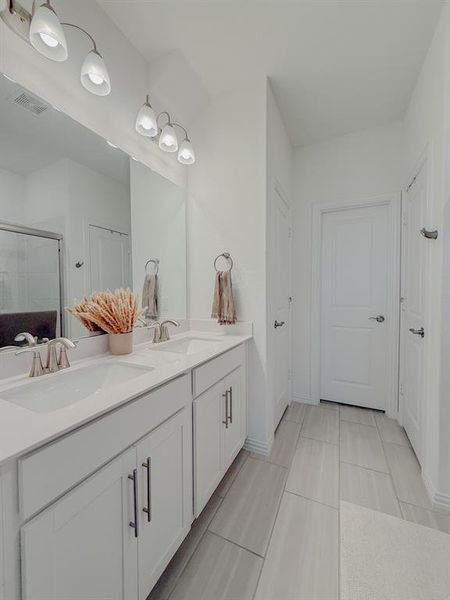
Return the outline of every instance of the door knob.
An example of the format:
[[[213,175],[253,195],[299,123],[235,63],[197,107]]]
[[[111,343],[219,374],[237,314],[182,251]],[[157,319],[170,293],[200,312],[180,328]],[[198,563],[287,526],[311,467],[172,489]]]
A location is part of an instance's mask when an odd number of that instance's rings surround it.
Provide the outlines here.
[[[285,324],[285,321],[280,321],[280,322],[276,320],[275,319],[274,326],[275,329],[281,327]]]
[[[424,329],[422,326],[420,329],[416,329],[412,328],[409,329],[410,332],[416,335],[420,335],[423,338],[425,334]]]
[[[371,320],[375,320],[379,323],[383,323],[385,321],[385,317],[382,315],[379,315],[375,316],[371,316],[367,319]]]

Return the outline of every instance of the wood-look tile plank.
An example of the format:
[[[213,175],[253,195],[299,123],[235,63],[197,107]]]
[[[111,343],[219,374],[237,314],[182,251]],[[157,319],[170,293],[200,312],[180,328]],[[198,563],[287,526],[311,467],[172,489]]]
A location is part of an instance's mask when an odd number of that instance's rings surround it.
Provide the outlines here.
[[[223,499],[219,495],[214,494],[197,519],[193,522],[191,530],[183,542],[167,567],[150,594],[147,600],[168,600],[170,594],[173,590],[179,577],[188,563],[218,508]]]
[[[396,496],[391,477],[389,474],[379,472],[363,468],[358,466],[345,463],[341,463],[340,468],[340,499],[355,504],[368,508],[396,516],[401,518],[399,503]]]
[[[389,473],[389,470],[385,458],[381,441],[376,427],[374,427],[346,421],[341,421],[340,426],[340,455],[341,461],[357,465],[363,467]]]
[[[286,484],[286,490],[316,501],[338,508],[339,500],[338,482],[339,478],[339,453],[336,445],[309,438],[300,438],[297,447]]]
[[[231,486],[234,480],[237,475],[250,454],[247,450],[242,449],[239,453],[236,458],[231,465],[222,479],[217,488],[215,493],[221,497],[225,497]]]
[[[356,407],[348,405],[341,405],[340,410],[340,419],[348,421],[372,426],[376,426],[374,414],[372,410],[363,408]]]
[[[197,548],[190,562],[177,583],[170,600],[252,600],[263,560],[259,557],[211,533],[207,532]]]
[[[282,466],[289,467],[291,463],[296,447],[301,425],[295,422],[285,420],[287,421],[281,421],[275,433],[274,442],[271,451],[269,455],[265,455],[253,453],[250,455],[254,458]]]
[[[293,401],[288,407],[285,412],[283,416],[283,420],[292,421],[300,424],[303,423],[304,418],[306,411],[307,405],[299,403],[300,402]]]
[[[319,406],[321,406],[323,408],[328,408],[332,410],[339,411],[340,406],[338,403],[331,401],[325,400],[321,400]]]
[[[400,504],[404,519],[415,523],[421,525],[442,531],[443,532],[450,534],[450,514],[445,514],[414,506],[401,502]]]
[[[301,431],[301,436],[307,437],[321,441],[336,444],[338,444],[339,436],[339,411],[319,406],[308,406]]]
[[[338,511],[334,509],[286,492],[283,497],[254,600],[338,600]]]
[[[405,431],[394,419],[389,418],[383,413],[375,412],[375,417],[381,438],[385,442],[403,445],[410,447],[410,443]]]
[[[287,475],[287,470],[283,467],[255,459],[248,458],[235,480],[209,527],[211,531],[264,557]]]
[[[425,508],[432,508],[431,502],[427,492],[422,478],[420,466],[414,453],[410,447],[404,446],[398,444],[384,443],[385,450],[397,495],[401,501]]]

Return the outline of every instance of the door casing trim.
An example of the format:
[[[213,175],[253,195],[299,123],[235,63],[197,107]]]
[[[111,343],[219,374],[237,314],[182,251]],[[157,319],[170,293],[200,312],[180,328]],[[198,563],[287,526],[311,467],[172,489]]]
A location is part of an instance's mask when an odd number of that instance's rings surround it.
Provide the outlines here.
[[[391,250],[388,254],[388,314],[391,315],[388,331],[387,365],[388,363],[387,382],[386,413],[390,418],[398,418],[399,410],[399,346],[400,324],[400,262],[401,240],[401,191],[369,198],[365,201],[358,200],[333,203],[317,203],[312,206],[311,223],[312,228],[311,247],[311,292],[310,353],[311,359],[310,366],[311,398],[314,404],[318,404],[320,400],[321,352],[321,270],[322,228],[323,217],[326,213],[343,211],[358,208],[367,208],[377,206],[388,206],[389,231],[388,236],[392,243]]]

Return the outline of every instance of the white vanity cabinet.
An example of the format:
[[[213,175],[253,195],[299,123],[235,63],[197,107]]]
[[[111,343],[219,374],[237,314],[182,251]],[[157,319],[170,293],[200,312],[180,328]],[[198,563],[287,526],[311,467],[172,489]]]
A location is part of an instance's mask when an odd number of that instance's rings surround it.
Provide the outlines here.
[[[192,503],[192,415],[189,377],[185,377],[143,397],[148,410],[157,409],[156,402],[166,400],[174,393],[184,400],[184,406],[110,462],[80,483],[21,527],[22,600],[70,600],[77,599],[102,600],[145,600],[159,577],[188,532],[193,518]]]
[[[193,375],[194,391],[196,395],[193,405],[194,439],[194,515],[199,515],[230,465],[244,444],[246,436],[246,384],[245,351],[242,345],[196,369]]]
[[[190,529],[192,518],[192,421],[190,405],[138,443],[136,447],[139,476],[139,524],[138,539],[139,600],[145,600],[158,579]]]
[[[71,600],[75,598],[95,600],[135,600],[137,596],[137,560],[138,542],[129,524],[133,519],[133,482],[128,478],[136,467],[136,450],[132,448],[113,461],[21,528],[22,600]]]

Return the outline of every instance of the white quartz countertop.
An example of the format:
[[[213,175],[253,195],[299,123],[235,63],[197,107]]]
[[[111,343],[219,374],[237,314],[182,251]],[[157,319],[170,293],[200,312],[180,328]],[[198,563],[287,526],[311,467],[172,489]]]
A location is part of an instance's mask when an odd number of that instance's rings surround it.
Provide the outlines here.
[[[112,356],[107,354],[74,362],[70,369],[36,378],[30,378],[23,375],[1,380],[0,385],[0,465],[41,446],[107,413],[153,389],[158,387],[250,339],[252,335],[224,335],[208,333],[201,331],[190,331],[173,337],[171,341],[164,344],[153,344],[149,342],[136,345],[132,354],[124,356]],[[109,361],[152,367],[152,371],[146,372],[133,379],[106,390],[99,390],[80,401],[52,412],[35,412],[2,399],[2,392],[17,386],[32,386],[36,383],[54,378],[64,378],[65,373],[72,372],[94,364],[103,364]],[[215,343],[195,353],[185,354],[162,351],[163,347],[176,340],[182,340],[191,337],[207,339]]]

